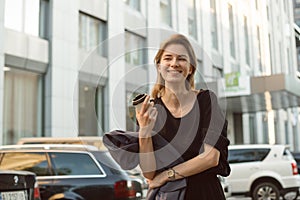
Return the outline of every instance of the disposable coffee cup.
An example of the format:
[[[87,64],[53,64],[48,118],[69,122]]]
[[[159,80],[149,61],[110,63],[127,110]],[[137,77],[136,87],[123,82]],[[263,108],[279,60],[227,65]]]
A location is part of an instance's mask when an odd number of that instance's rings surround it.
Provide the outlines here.
[[[135,106],[137,111],[140,111],[142,104],[147,96],[147,94],[138,94],[132,101],[132,105]]]

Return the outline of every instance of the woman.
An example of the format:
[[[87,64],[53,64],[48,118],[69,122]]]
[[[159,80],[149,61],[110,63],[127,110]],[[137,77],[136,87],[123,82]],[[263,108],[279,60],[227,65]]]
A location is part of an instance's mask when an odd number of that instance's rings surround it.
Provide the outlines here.
[[[154,103],[149,104],[150,96],[147,96],[140,110],[136,110],[136,115],[139,126],[139,140],[140,166],[144,175],[149,181],[149,189],[161,187],[168,182],[186,178],[187,184],[184,199],[189,200],[197,199],[206,200],[220,200],[225,199],[222,188],[216,174],[228,175],[230,170],[227,160],[227,147],[229,143],[226,132],[227,126],[226,121],[218,105],[216,96],[210,90],[204,90],[198,91],[194,89],[194,76],[196,69],[196,57],[193,49],[190,43],[186,37],[179,34],[175,34],[165,41],[161,46],[155,57],[155,62],[158,74],[156,83],[152,91],[152,96]],[[180,154],[184,161],[174,166],[171,161],[165,168],[158,166],[154,151],[153,142],[153,134],[159,134],[175,148]],[[220,169],[220,158],[223,158],[222,163],[227,168],[225,173],[219,173]]]

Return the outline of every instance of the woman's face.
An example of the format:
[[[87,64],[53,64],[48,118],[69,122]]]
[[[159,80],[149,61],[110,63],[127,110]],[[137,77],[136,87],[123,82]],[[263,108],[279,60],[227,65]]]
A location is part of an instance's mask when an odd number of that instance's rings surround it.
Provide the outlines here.
[[[162,55],[160,60],[160,64],[158,66],[158,70],[165,81],[167,83],[185,83],[185,81],[188,75],[192,73],[192,68],[190,64],[190,59],[188,55],[188,53],[186,49],[183,45],[179,44],[169,44],[165,49]]]

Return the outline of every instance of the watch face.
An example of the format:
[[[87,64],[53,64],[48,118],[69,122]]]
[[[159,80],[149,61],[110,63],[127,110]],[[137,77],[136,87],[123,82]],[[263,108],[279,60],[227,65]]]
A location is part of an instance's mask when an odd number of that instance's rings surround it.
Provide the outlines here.
[[[167,171],[167,174],[169,178],[173,178],[175,175],[174,171],[171,169]]]

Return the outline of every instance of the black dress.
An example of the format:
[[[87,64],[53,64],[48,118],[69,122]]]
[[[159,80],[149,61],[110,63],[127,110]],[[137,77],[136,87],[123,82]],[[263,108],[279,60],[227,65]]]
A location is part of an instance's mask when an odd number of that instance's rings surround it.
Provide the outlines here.
[[[221,152],[224,161],[225,158],[225,164],[230,170],[227,160],[227,154],[228,150],[227,147],[229,143],[226,130],[227,128],[227,122],[218,104],[217,99],[214,93],[208,90],[203,90],[197,94],[197,99],[195,102],[191,111],[181,118],[174,117],[164,104],[160,97],[154,101],[158,111],[158,115],[154,129],[155,132],[160,135],[173,145],[173,146],[181,155],[184,161],[191,159],[203,152],[203,144],[205,143],[215,147]],[[187,188],[185,198],[187,200],[221,200],[225,199],[221,185],[217,176],[219,170],[212,168],[205,171],[187,178]],[[224,156],[222,152],[226,152]]]

